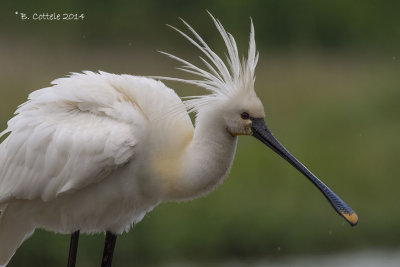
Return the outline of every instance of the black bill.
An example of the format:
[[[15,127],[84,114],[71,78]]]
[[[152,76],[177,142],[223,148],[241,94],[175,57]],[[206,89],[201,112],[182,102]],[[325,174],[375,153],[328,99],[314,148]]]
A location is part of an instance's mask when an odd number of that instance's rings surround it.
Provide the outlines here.
[[[252,135],[259,140],[269,147],[287,161],[304,175],[321,191],[331,204],[336,211],[343,217],[354,227],[358,222],[358,217],[356,213],[342,200],[330,189],[312,173],[301,163],[288,151],[286,150],[284,146],[280,144],[278,140],[276,139],[268,128],[263,119],[251,118],[252,122]]]

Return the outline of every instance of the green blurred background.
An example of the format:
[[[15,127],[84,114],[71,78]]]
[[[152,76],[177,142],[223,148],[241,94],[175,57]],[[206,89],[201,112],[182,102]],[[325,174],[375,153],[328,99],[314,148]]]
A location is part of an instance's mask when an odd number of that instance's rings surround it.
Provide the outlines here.
[[[232,259],[249,265],[256,259],[277,260],[304,255],[327,255],[340,252],[349,253],[366,249],[395,250],[400,248],[399,178],[400,92],[400,34],[399,1],[311,1],[265,0],[242,1],[236,0],[196,1],[78,1],[58,2],[48,1],[2,1],[0,14],[0,129],[4,128],[18,105],[24,102],[31,91],[48,86],[53,79],[84,70],[98,70],[139,75],[165,75],[188,77],[173,68],[179,65],[155,51],[168,51],[198,63],[199,52],[180,36],[164,25],[169,24],[183,28],[177,17],[181,17],[195,27],[216,51],[223,52],[222,42],[205,11],[210,10],[235,37],[242,52],[246,53],[249,30],[249,16],[254,20],[260,60],[257,71],[256,89],[265,106],[268,124],[280,141],[296,156],[357,211],[360,219],[359,225],[353,228],[335,213],[323,196],[297,171],[252,137],[241,137],[231,174],[220,188],[205,198],[181,204],[171,203],[160,205],[132,230],[118,238],[113,266],[169,266],[180,262],[197,263],[201,266],[221,266]],[[64,266],[67,258],[69,237],[38,230],[18,251],[9,266]],[[105,235],[83,236],[79,243],[78,266],[99,266]],[[31,15],[44,12],[84,14],[85,19],[77,21],[22,21],[20,13]],[[167,83],[182,96],[200,93],[198,89],[175,83]]]

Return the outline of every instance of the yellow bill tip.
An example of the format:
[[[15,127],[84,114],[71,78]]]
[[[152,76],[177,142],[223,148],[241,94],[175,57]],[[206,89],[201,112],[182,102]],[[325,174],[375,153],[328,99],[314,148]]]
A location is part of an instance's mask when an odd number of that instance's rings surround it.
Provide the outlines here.
[[[358,221],[358,215],[354,212],[350,214],[344,213],[342,213],[343,217],[353,226],[357,225]]]

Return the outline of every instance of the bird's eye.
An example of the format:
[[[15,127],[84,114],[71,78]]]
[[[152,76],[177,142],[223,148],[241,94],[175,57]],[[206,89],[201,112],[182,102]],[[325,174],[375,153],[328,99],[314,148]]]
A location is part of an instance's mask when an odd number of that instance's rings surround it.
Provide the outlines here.
[[[241,115],[241,117],[243,120],[247,120],[251,117],[250,116],[247,112],[243,112]]]

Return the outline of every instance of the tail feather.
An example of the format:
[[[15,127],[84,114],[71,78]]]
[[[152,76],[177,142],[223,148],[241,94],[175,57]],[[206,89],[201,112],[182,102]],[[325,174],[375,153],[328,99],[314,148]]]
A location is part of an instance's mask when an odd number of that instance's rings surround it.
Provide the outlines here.
[[[30,222],[24,218],[21,217],[19,212],[15,213],[9,208],[11,207],[7,207],[2,210],[0,220],[0,267],[6,266],[10,260],[24,240],[31,236],[34,232],[34,228]]]

